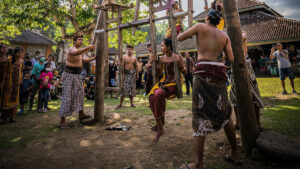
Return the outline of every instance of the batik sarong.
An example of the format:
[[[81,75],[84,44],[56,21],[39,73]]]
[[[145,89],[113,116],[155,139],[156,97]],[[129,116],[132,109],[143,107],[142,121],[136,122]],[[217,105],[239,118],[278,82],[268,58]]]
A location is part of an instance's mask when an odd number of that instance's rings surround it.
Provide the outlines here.
[[[226,83],[227,81],[225,64],[217,62],[198,62],[196,66],[194,73],[194,82],[192,94],[192,113],[193,111],[192,126],[194,131],[192,136],[204,136],[215,132],[219,130],[227,124],[231,116],[231,107],[228,101],[227,88]]]
[[[123,89],[121,93],[121,96],[128,96],[135,97],[136,95],[136,76],[137,78],[136,70],[124,70],[124,74]]]
[[[63,87],[62,92],[61,105],[59,115],[61,117],[71,116],[73,112],[78,112],[83,110],[84,100],[84,91],[83,82],[80,76],[80,74],[82,70],[82,68],[80,68],[66,67],[62,75],[62,83]]]
[[[247,58],[247,65],[248,75],[250,82],[250,86],[252,94],[253,102],[256,106],[260,108],[264,108],[264,105],[262,100],[260,96],[260,91],[259,93],[258,85],[256,79],[255,73],[251,65],[251,61],[250,58]],[[233,73],[232,76],[230,78],[231,87],[230,94],[230,101],[233,106],[236,106],[236,96],[235,91],[234,80]]]

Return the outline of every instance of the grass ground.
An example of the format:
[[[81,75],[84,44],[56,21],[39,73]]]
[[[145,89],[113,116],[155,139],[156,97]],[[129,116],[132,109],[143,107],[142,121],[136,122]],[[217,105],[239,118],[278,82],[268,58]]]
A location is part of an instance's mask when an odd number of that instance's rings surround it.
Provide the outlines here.
[[[56,127],[59,121],[58,114],[60,105],[60,101],[52,101],[49,105],[52,110],[44,114],[40,114],[35,112],[29,112],[22,116],[17,118],[16,124],[8,124],[0,127],[0,168],[69,168],[76,164],[73,168],[123,168],[131,165],[137,168],[176,168],[182,163],[191,161],[192,157],[192,148],[191,127],[190,123],[191,117],[191,96],[185,96],[181,99],[175,99],[167,102],[167,122],[166,126],[168,133],[160,143],[154,146],[149,142],[154,134],[149,131],[149,128],[154,122],[151,111],[149,107],[148,98],[139,94],[135,99],[136,108],[130,108],[129,99],[125,99],[124,109],[115,109],[115,106],[119,103],[119,99],[109,98],[105,99],[106,125],[85,126],[77,122],[76,112],[72,117],[67,119],[72,128],[65,130],[61,130]],[[281,88],[279,78],[258,78],[259,88],[266,108],[261,112],[262,124],[265,129],[278,131],[290,137],[300,138],[300,129],[299,125],[300,117],[300,95],[293,95],[281,96]],[[235,168],[219,159],[230,150],[223,132],[219,132],[207,139],[205,151],[205,159],[207,162],[207,168],[211,169],[216,168]],[[128,133],[118,133],[105,131],[105,127],[112,124],[126,124],[130,125],[134,128]],[[262,163],[257,163],[249,160],[242,168],[285,168]],[[94,101],[85,101],[85,109],[89,114],[93,114]],[[295,80],[296,90],[300,92],[300,78]],[[66,158],[65,162],[58,162],[60,158]],[[291,89],[289,83],[286,90],[290,93]],[[89,159],[93,157],[97,159]]]

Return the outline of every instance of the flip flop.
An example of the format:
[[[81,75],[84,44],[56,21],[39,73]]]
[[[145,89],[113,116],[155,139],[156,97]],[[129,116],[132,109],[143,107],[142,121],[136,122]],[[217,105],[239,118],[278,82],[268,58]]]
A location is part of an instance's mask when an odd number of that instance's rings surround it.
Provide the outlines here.
[[[65,126],[59,125],[58,128],[62,129],[71,128],[69,126]]]
[[[232,157],[231,155],[226,155],[225,158],[225,160],[237,166],[239,166],[243,165],[243,163],[240,157],[239,161],[235,161]]]

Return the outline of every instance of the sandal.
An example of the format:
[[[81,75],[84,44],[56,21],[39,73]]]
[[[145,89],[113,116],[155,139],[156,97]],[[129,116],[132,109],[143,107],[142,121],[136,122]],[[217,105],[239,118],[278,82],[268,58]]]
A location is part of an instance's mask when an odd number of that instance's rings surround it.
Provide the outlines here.
[[[186,169],[191,169],[188,165],[184,164],[183,164]],[[180,169],[183,169],[181,165]]]
[[[243,163],[241,159],[241,158],[237,161],[234,160],[231,155],[226,155],[225,158],[225,160],[237,166],[241,166]]]

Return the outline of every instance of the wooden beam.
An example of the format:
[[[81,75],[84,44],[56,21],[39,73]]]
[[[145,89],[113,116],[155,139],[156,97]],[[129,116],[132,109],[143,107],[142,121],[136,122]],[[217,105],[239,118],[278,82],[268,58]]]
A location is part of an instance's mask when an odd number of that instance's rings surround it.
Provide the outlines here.
[[[177,54],[177,37],[176,22],[176,18],[173,17],[173,9],[172,6],[169,10],[169,21],[171,29],[172,34],[172,38],[173,52]],[[178,66],[177,62],[173,62],[175,63],[174,66],[175,75],[177,87],[177,96],[178,98],[182,98],[183,97],[182,90],[181,77],[181,73]],[[170,0],[169,1],[170,3]]]
[[[96,122],[104,122],[104,75],[104,61],[105,53],[103,49],[105,45],[104,43],[108,43],[106,42],[105,41],[104,34],[97,34],[96,49],[96,75],[95,94],[95,101],[94,114],[94,118]],[[99,20],[97,27],[100,28],[104,28],[105,12],[101,11],[103,12],[99,12]],[[98,2],[101,6],[102,1],[103,0],[99,0]]]
[[[153,0],[149,0],[149,10],[150,26],[150,33],[152,49],[152,56],[153,54],[156,58],[152,63],[152,70],[153,82],[154,86],[156,84],[158,80],[156,73],[157,66],[156,61],[158,59],[157,55],[156,42],[156,31],[154,17],[155,19],[153,8],[154,7]]]
[[[193,0],[188,0],[188,26],[191,27],[192,27],[193,23]]]
[[[118,20],[117,24],[118,32],[118,40],[119,56],[119,65],[120,63],[119,70],[119,87],[121,90],[122,93],[123,89],[123,83],[124,71],[123,54],[123,39],[121,26],[122,22],[122,11],[120,8],[118,11]]]
[[[148,19],[138,20],[138,21],[122,24],[120,26],[121,29],[124,29],[134,27],[145,25],[148,25],[150,21],[149,17]],[[182,17],[188,15],[188,12],[186,11],[182,11],[184,12],[180,12],[175,14],[174,15],[175,18]],[[171,17],[168,16],[164,16],[162,17],[154,18],[155,23],[157,21],[168,19]],[[118,29],[116,26],[115,28],[111,28],[107,29],[107,31],[111,31],[118,30]],[[104,31],[104,29],[100,29],[102,30],[97,30],[94,32],[99,33],[103,33]]]

